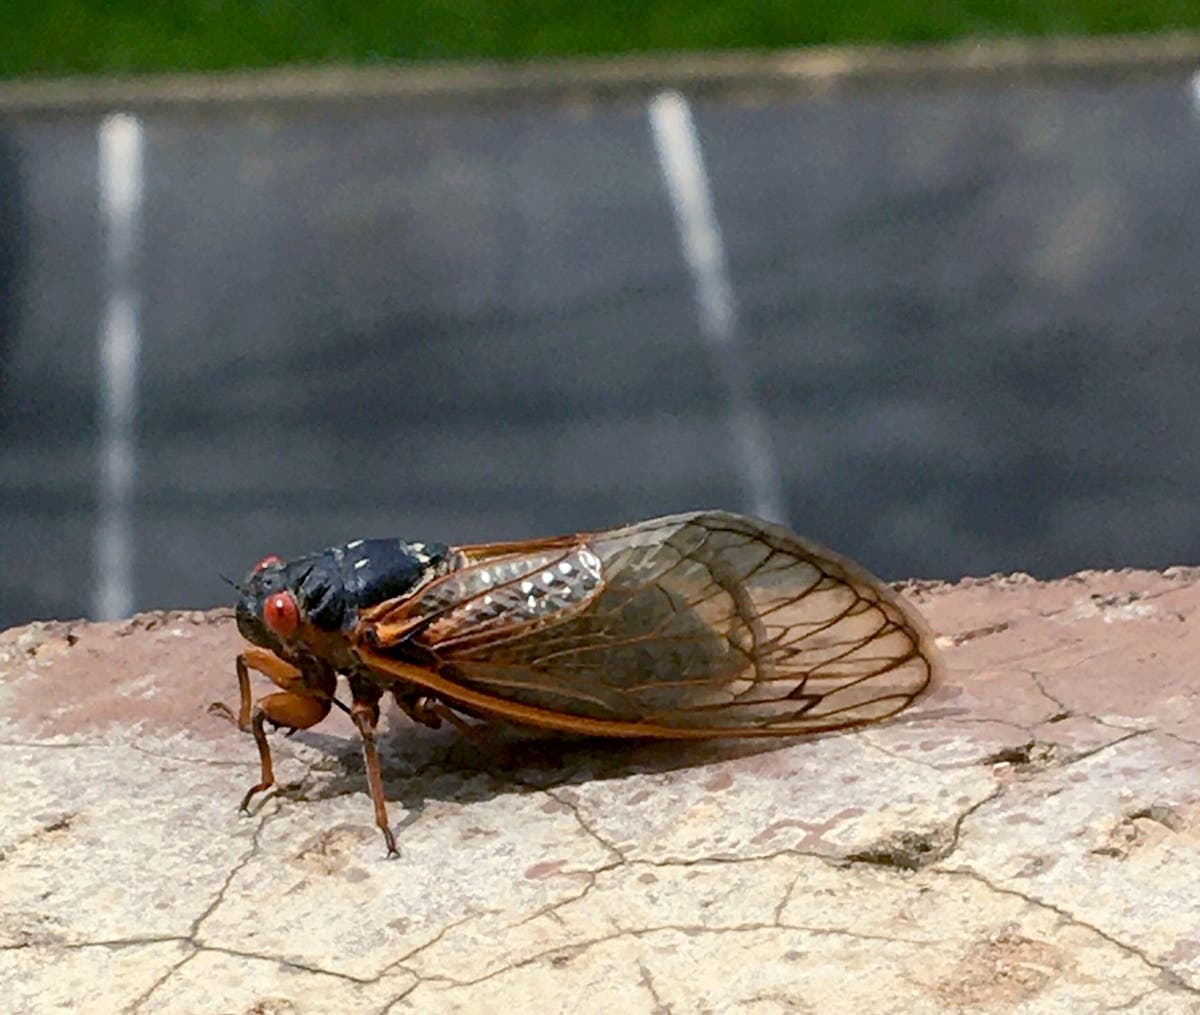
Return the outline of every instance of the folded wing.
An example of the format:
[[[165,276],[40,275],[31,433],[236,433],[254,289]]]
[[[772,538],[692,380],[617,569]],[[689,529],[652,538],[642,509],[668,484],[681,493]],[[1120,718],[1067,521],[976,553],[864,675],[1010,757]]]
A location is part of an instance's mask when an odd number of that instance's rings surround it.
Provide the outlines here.
[[[804,540],[780,526],[722,512],[698,512],[648,521],[623,528],[537,542],[460,548],[461,567],[408,598],[379,606],[362,618],[362,632],[378,659],[418,660],[437,678],[429,687],[439,694],[460,687],[462,701],[517,718],[511,707],[563,718],[540,723],[574,730],[583,719],[591,732],[625,735],[743,736],[813,732],[870,723],[897,713],[928,686],[939,666],[931,635],[919,614],[891,589],[853,562]]]

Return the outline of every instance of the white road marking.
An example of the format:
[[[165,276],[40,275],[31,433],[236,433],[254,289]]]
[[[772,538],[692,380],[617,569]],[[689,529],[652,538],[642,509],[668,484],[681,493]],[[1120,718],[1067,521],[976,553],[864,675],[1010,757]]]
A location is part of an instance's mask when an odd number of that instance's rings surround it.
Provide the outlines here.
[[[91,614],[97,619],[117,619],[130,615],[133,608],[132,514],[137,452],[135,429],[140,342],[139,321],[140,302],[136,276],[136,263],[141,231],[144,135],[140,119],[128,114],[113,114],[103,120],[98,131],[98,176],[100,225],[104,246],[105,291],[101,325],[98,338],[100,372],[98,472],[99,476],[99,514],[95,536],[95,592]]]
[[[681,93],[670,91],[656,95],[647,108],[662,175],[672,202],[682,250],[695,287],[700,329],[727,397],[734,456],[754,514],[777,522],[786,522],[783,487],[766,420],[756,400],[738,328],[736,302],[701,149],[688,101]]]

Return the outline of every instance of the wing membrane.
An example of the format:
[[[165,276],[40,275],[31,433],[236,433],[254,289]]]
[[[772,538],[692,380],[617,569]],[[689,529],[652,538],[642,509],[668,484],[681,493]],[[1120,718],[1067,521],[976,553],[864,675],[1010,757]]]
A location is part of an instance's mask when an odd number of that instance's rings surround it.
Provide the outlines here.
[[[723,512],[674,515],[618,529],[528,544],[508,544],[460,549],[462,566],[408,598],[377,606],[359,622],[364,655],[385,671],[389,662],[419,664],[431,673],[430,690],[471,705],[539,724],[623,735],[696,736],[789,734],[859,725],[891,716],[927,687],[939,664],[931,635],[915,610],[857,564],[801,539],[782,527]],[[406,667],[403,679],[422,682]]]

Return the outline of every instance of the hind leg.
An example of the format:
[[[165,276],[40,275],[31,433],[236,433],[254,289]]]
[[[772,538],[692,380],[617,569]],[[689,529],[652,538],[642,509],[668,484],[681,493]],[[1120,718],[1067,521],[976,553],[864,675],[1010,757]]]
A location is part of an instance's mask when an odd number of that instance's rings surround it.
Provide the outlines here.
[[[447,722],[478,747],[487,742],[484,724],[472,725],[443,701],[423,693],[405,692],[393,689],[393,695],[400,709],[412,720],[433,729],[440,729],[442,722]]]

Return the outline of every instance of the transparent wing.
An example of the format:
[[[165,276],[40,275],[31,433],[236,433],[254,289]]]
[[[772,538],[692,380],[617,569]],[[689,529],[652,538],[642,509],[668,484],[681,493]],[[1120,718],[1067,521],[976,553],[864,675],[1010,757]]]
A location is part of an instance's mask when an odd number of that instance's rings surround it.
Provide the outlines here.
[[[927,687],[939,667],[931,634],[915,610],[883,583],[849,560],[810,543],[779,526],[728,513],[702,512],[661,518],[614,530],[524,544],[460,548],[461,567],[407,599],[385,603],[363,616],[359,630],[374,657],[421,665],[437,676],[435,691],[461,687],[464,701],[515,717],[511,704],[561,717],[560,728],[573,729],[582,719],[593,732],[657,735],[778,735],[862,725],[897,713]]]

